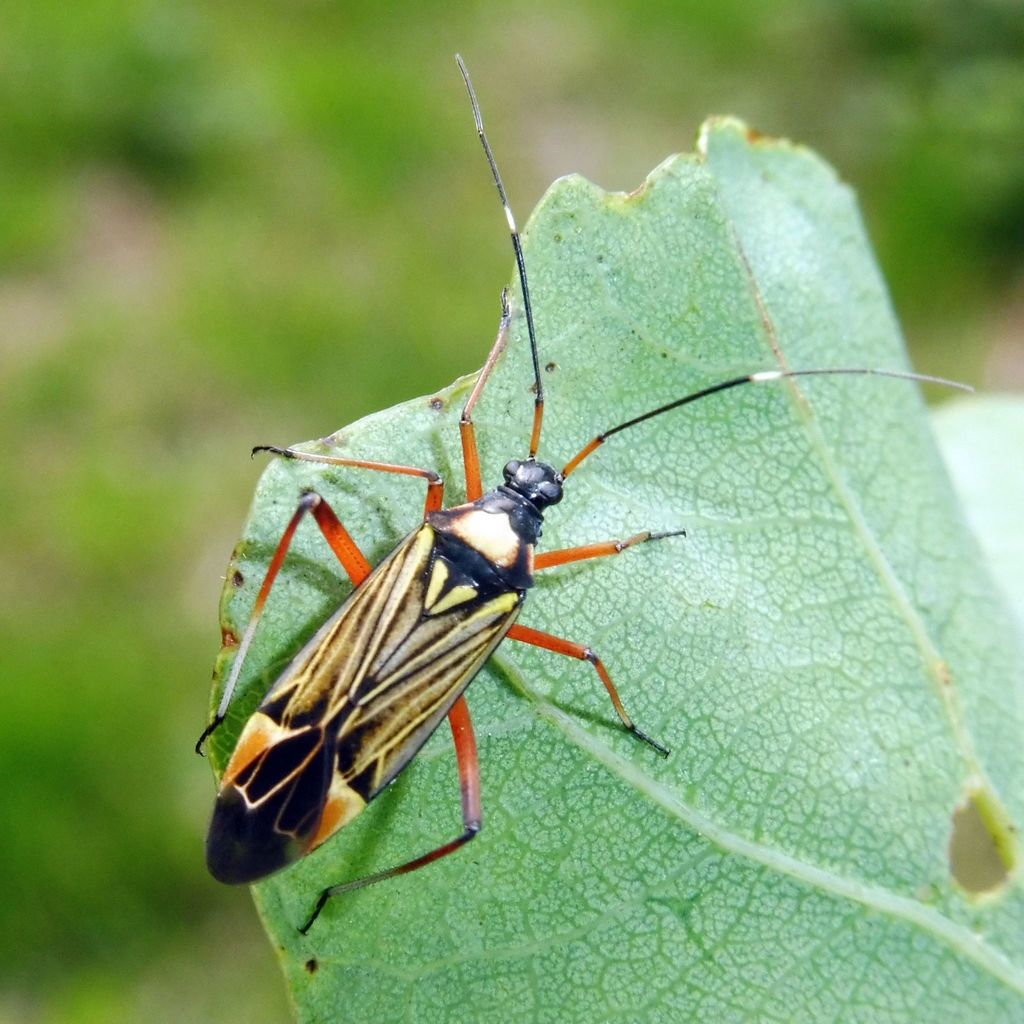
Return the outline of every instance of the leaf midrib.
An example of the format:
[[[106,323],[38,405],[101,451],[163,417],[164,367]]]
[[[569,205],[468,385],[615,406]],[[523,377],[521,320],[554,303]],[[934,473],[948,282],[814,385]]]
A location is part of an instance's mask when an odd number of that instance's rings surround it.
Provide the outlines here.
[[[914,606],[872,530],[855,495],[847,484],[813,412],[813,407],[798,379],[790,378],[785,382],[798,416],[805,428],[813,450],[818,457],[827,481],[847,515],[854,532],[884,589],[891,597],[898,616],[905,624],[922,659],[924,671],[931,679],[950,729],[957,752],[963,762],[972,786],[984,786],[1003,820],[1011,820],[1006,807],[990,777],[981,764],[973,738],[968,728],[959,693],[951,678],[948,663],[942,656],[923,619]],[[753,298],[760,313],[766,340],[782,368],[788,368],[785,352],[771,312],[758,283],[737,227],[723,202],[721,208]]]
[[[859,541],[885,591],[891,596],[897,614],[907,627],[939,699],[957,751],[973,784],[983,784],[998,805],[1003,818],[1010,820],[1005,807],[979,759],[974,741],[968,729],[957,689],[949,680],[946,661],[942,657],[922,618],[917,612],[874,535],[854,495],[846,483],[829,446],[813,414],[813,407],[798,380],[791,378],[784,383],[829,485],[851,524],[855,538]],[[764,340],[775,363],[782,369],[790,368],[768,304],[757,282],[749,256],[743,244],[738,227],[724,202],[719,202],[719,210],[761,322]],[[608,287],[605,275],[598,273],[593,278],[599,283],[605,310],[638,337],[648,339],[643,327],[618,303]],[[717,180],[709,169],[709,177],[717,184]],[[600,192],[605,202],[609,193]]]

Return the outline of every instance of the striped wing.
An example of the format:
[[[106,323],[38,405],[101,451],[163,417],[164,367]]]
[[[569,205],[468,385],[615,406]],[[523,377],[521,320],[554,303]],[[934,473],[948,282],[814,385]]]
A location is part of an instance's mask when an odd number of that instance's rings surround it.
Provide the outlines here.
[[[482,588],[437,550],[433,528],[426,523],[409,536],[375,570],[297,655],[245,726],[223,777],[206,849],[211,872],[222,881],[246,882],[261,878],[310,851],[354,817],[418,752],[511,626],[523,600],[522,592],[498,587]]]

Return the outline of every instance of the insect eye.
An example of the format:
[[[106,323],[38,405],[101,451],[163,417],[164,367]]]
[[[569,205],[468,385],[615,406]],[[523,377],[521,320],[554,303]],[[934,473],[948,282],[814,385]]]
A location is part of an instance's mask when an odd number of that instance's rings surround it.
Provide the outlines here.
[[[503,473],[506,484],[512,483],[521,466],[521,462],[518,460],[511,460],[504,466]]]

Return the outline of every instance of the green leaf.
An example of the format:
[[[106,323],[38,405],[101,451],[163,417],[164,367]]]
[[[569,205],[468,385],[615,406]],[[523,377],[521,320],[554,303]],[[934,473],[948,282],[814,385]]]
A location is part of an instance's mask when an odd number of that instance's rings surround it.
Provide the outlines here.
[[[968,521],[977,536],[993,574],[1016,613],[1018,622],[1024,626],[1024,535],[1021,530],[1021,516],[1024,509],[1024,475],[1016,470],[1015,455],[1024,449],[1024,399],[1009,395],[986,395],[945,403],[933,416],[933,424]]]
[[[688,535],[541,574],[519,621],[593,646],[604,659],[637,723],[673,750],[666,762],[622,731],[590,666],[507,641],[467,693],[480,741],[485,830],[468,848],[422,871],[332,901],[306,938],[297,932],[321,889],[422,853],[461,831],[454,755],[444,726],[392,787],[319,852],[254,888],[302,1021],[508,1022],[1021,1020],[1024,1013],[1024,915],[1015,827],[1024,817],[1024,697],[1018,641],[959,515],[915,385],[873,378],[827,377],[738,388],[615,436],[574,474],[545,525],[545,549],[684,526]],[[540,456],[560,465],[601,429],[725,377],[775,366],[905,366],[900,336],[851,194],[815,155],[723,120],[706,126],[697,155],[667,160],[635,194],[608,194],[575,176],[555,183],[530,221],[526,248],[548,403]],[[266,468],[230,572],[222,619],[229,634],[244,626],[272,551],[303,487],[323,492],[374,562],[418,522],[424,489],[417,480],[275,460]],[[221,767],[246,716],[289,657],[350,589],[316,529],[305,523],[269,602],[230,718],[212,746]],[[446,476],[450,504],[462,496],[457,420],[471,380],[360,421],[328,439],[337,453],[435,468]],[[505,460],[525,456],[532,406],[524,323],[516,301],[512,344],[476,411],[486,483],[497,483]],[[969,797],[1001,867],[988,895],[971,897],[951,877],[949,849],[954,809]],[[344,405],[344,353],[331,371]]]

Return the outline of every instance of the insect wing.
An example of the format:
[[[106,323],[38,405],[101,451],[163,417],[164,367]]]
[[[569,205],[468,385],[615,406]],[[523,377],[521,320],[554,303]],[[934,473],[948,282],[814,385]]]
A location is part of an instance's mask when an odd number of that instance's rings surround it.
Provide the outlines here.
[[[234,884],[256,881],[298,859],[306,851],[321,819],[328,793],[332,768],[333,743],[325,737],[324,727],[308,727],[286,731],[259,711],[250,718],[217,797],[207,841],[207,863],[212,876],[223,882]]]
[[[483,592],[436,551],[433,528],[424,524],[402,542],[302,649],[247,722],[222,779],[207,843],[208,866],[215,878],[230,883],[251,882],[272,873],[311,851],[355,816],[418,752],[511,626],[521,605],[522,593],[505,589]]]
[[[435,552],[428,571],[415,579],[405,598],[416,611],[416,619],[406,628],[389,630],[362,678],[350,694],[352,710],[338,733],[338,764],[346,779],[368,801],[393,779],[424,744],[512,625],[522,604],[522,592],[506,589],[485,591],[460,574],[456,566]]]

